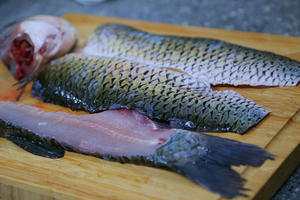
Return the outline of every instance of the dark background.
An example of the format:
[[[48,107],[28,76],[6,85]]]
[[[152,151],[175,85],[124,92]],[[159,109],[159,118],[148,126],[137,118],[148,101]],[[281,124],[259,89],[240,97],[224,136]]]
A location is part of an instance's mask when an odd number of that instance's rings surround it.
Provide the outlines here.
[[[0,26],[24,17],[40,14],[48,14],[60,16],[68,12],[75,12],[115,17],[168,23],[197,26],[258,32],[285,35],[300,36],[300,0],[108,0],[102,3],[90,5],[82,5],[72,0],[0,0]],[[273,198],[273,200],[300,200],[300,166],[292,175]]]

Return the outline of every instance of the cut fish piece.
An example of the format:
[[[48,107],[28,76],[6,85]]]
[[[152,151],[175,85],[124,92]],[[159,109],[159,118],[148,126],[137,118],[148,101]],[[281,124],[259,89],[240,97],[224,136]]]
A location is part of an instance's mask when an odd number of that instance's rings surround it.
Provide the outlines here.
[[[5,137],[24,149],[37,155],[53,158],[58,158],[64,156],[64,148],[83,153],[101,157],[105,159],[123,162],[132,162],[140,164],[148,164],[156,166],[163,166],[178,172],[200,185],[212,191],[227,197],[245,196],[243,185],[244,180],[235,171],[231,169],[231,166],[247,165],[260,166],[267,159],[273,159],[273,156],[260,147],[254,145],[242,143],[214,136],[176,129],[158,129],[149,119],[135,111],[125,110],[118,110],[106,111],[101,113],[84,115],[73,115],[61,112],[48,112],[42,111],[35,107],[0,101],[0,135]]]
[[[105,24],[96,28],[87,41],[85,47],[79,52],[85,55],[94,56],[98,56],[117,57],[158,66],[167,66],[177,68],[194,76],[200,79],[204,77],[209,80],[209,83],[213,85],[224,84],[234,85],[267,86],[296,86],[300,80],[300,63],[289,58],[272,53],[248,48],[223,41],[205,38],[198,38],[151,34],[134,28],[129,26],[118,24]]]
[[[65,106],[74,109],[80,109],[92,112],[96,112],[110,109],[123,108],[134,109],[151,118],[168,122],[175,122],[176,127],[201,131],[230,131],[240,133],[244,133],[250,128],[260,122],[269,112],[254,102],[239,95],[235,92],[231,91],[212,91],[206,81],[199,80],[188,74],[177,71],[171,70],[165,67],[154,67],[150,65],[117,58],[101,57],[95,57],[71,54],[53,61],[42,71],[34,82],[32,90],[32,94],[39,97],[45,101]]]
[[[16,83],[21,85],[19,89],[21,91],[18,97],[19,99],[26,86],[31,80],[33,80],[44,65],[50,60],[63,55],[70,51],[72,47],[76,44],[76,30],[70,23],[63,19],[58,17],[43,15],[37,15],[5,26],[0,32],[0,58],[13,75],[15,79],[20,82]]]

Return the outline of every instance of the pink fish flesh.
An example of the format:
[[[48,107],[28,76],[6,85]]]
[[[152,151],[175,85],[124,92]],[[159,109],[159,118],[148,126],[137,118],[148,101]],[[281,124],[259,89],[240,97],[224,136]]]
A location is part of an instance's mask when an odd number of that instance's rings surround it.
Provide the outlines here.
[[[8,25],[1,30],[0,35],[0,57],[5,65],[9,68],[15,79],[20,80],[27,83],[33,79],[41,69],[43,65],[51,59],[59,57],[69,52],[76,42],[76,30],[70,23],[63,19],[58,17],[44,15],[40,15],[25,19],[19,22]]]
[[[110,110],[95,114],[76,115],[60,112],[46,112],[32,106],[17,104],[10,102],[0,101],[0,134],[26,150],[37,155],[53,158],[58,158],[64,156],[64,149],[70,149],[79,152],[93,155],[107,159],[123,162],[134,162],[138,164],[150,164],[156,166],[163,166],[178,172],[200,185],[212,191],[227,197],[246,196],[241,192],[243,189],[243,179],[236,172],[231,169],[231,165],[246,165],[261,166],[266,159],[272,159],[272,155],[267,152],[263,149],[257,146],[217,137],[179,129],[159,129],[151,120],[135,111],[123,109],[119,110]]]

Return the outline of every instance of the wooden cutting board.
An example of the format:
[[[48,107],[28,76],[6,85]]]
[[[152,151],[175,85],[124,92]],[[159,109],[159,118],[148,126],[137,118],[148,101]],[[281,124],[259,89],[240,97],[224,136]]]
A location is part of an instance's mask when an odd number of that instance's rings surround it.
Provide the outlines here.
[[[210,192],[195,184],[182,176],[167,170],[129,164],[123,164],[106,161],[89,156],[67,152],[64,158],[55,160],[39,157],[26,152],[5,139],[1,137],[0,142],[0,199],[69,199],[184,199],[188,200],[195,199],[224,199],[218,195]],[[214,89],[232,89],[253,100],[267,109],[273,111],[261,123],[242,136],[234,133],[213,133],[220,136],[259,145],[277,156],[275,161],[268,161],[262,166],[258,168],[252,167],[242,167],[236,168],[248,181],[245,186],[252,191],[247,192],[250,199],[266,199],[273,195],[290,174],[300,161],[300,84],[296,87],[249,88],[227,87],[218,87]],[[270,51],[296,59],[300,61],[300,38],[253,33],[182,26],[120,19],[73,14],[68,14],[63,17],[68,20],[77,28],[79,37],[79,47],[96,26],[105,23],[123,23],[147,31],[155,33],[217,38],[257,49]],[[14,100],[17,94],[11,86],[15,81],[4,66],[0,62],[0,100]],[[63,111],[75,113],[66,108],[43,103],[30,97],[30,86],[19,103],[34,105],[46,111]]]

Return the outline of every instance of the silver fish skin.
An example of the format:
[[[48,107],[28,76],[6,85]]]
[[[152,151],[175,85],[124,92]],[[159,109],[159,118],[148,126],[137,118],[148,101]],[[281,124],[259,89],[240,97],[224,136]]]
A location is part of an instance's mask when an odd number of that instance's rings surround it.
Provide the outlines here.
[[[236,86],[240,85],[259,86],[296,86],[300,80],[300,62],[272,53],[253,49],[218,40],[205,38],[181,37],[177,36],[152,34],[121,24],[105,24],[96,28],[87,41],[85,47],[79,52],[85,55],[118,57],[159,66],[163,66],[176,68],[208,82],[209,84],[214,85],[226,84]]]

